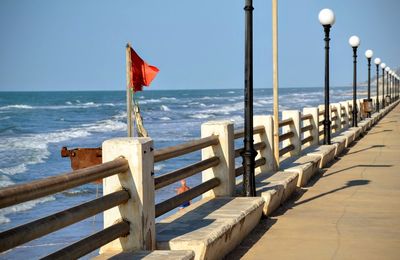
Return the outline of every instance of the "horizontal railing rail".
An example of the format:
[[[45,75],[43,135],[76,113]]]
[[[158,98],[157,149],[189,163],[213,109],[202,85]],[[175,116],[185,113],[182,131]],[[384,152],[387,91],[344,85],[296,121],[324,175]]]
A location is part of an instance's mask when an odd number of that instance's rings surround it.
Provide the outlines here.
[[[260,125],[262,126],[255,126],[253,129],[253,134],[261,134],[265,132],[264,126]],[[244,129],[239,129],[234,132],[234,139],[243,138],[244,136]]]
[[[220,185],[220,180],[217,178],[213,178],[201,183],[201,184],[190,189],[171,198],[159,203],[155,205],[155,216],[158,217],[178,207],[184,203],[189,201],[214,188]]]
[[[62,259],[76,259],[87,254],[100,247],[118,238],[127,236],[130,231],[130,227],[129,222],[125,221],[119,221],[121,222],[112,225],[106,228],[105,229],[85,238],[62,249],[55,252],[43,258],[43,259],[47,260]]]
[[[85,184],[89,183],[93,181],[127,171],[129,167],[126,159],[122,158],[118,158],[118,159],[98,165],[75,171],[56,176],[49,177],[44,179],[38,180],[23,184],[10,186],[5,188],[0,189],[0,208],[2,208],[46,196]]]
[[[292,144],[289,145],[279,150],[279,156],[282,156],[289,152],[294,150],[295,148],[296,147]]]
[[[301,144],[303,145],[307,143],[312,142],[314,140],[313,136],[309,136],[301,140]]]
[[[266,146],[265,142],[259,142],[254,144],[254,149],[256,150],[260,150],[265,148]],[[235,158],[236,158],[240,157],[242,152],[244,151],[244,147],[240,147],[242,148],[235,149]]]
[[[294,124],[294,122],[292,118],[290,118],[283,120],[279,121],[278,126],[279,124],[279,128],[286,126],[288,126]]]
[[[202,171],[218,165],[220,163],[220,159],[216,156],[214,156],[196,163],[190,165],[170,172],[154,178],[155,186],[155,190],[162,188],[178,181],[196,174]]]
[[[301,133],[305,133],[305,132],[313,130],[313,125],[309,124],[311,125],[309,125],[302,127],[301,128]]]
[[[266,163],[266,160],[263,156],[262,158],[255,160],[255,168],[263,165]],[[243,175],[244,171],[244,170],[243,166],[239,166],[239,167],[235,169],[235,176],[238,177],[242,175]]]
[[[290,131],[289,132],[279,135],[279,142],[282,142],[293,137],[294,137],[295,133],[294,135],[294,132]]]
[[[163,161],[180,156],[193,152],[197,151],[202,149],[213,145],[217,145],[219,142],[218,136],[214,135],[211,136],[192,141],[186,143],[173,146],[160,149],[154,151],[154,162],[159,162]]]
[[[301,118],[302,121],[309,120],[311,120],[313,118],[312,114],[304,114],[306,115],[302,115]]]
[[[0,251],[5,251],[58,230],[109,209],[127,202],[130,198],[129,191],[121,190],[82,204],[45,217],[19,226],[0,233]]]

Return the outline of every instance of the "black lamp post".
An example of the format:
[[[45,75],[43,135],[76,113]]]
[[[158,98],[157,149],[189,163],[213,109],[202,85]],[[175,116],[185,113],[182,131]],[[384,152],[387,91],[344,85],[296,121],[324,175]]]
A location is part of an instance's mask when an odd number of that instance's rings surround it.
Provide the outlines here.
[[[376,109],[378,113],[380,109],[379,104],[379,64],[381,63],[381,59],[380,58],[376,58],[375,57],[374,62],[376,65]]]
[[[373,55],[373,51],[371,50],[367,50],[365,53],[366,59],[367,57],[368,65],[368,89],[367,100],[363,100],[365,101],[363,102],[368,104],[368,108],[367,113],[368,113],[368,117],[370,117],[372,108],[372,103],[370,87],[371,81],[371,74],[370,76],[371,68],[371,59]]]
[[[390,96],[389,95],[389,88],[390,80],[389,75],[390,67],[386,66],[385,70],[386,72],[386,105],[389,105],[389,100]]]
[[[330,107],[329,96],[329,45],[330,37],[329,39],[330,30],[331,26],[335,23],[335,16],[332,10],[328,9],[324,9],[319,12],[318,18],[320,22],[324,29],[325,35],[324,42],[325,40],[325,68],[324,93],[325,91],[324,118],[323,122],[324,128],[324,135],[323,144],[331,144],[331,122],[329,116]]]
[[[382,108],[385,108],[385,71],[386,65],[385,63],[381,63],[382,73]]]
[[[353,104],[352,121],[352,125],[353,127],[357,127],[357,115],[358,111],[356,101],[357,95],[356,97],[357,73],[357,49],[360,43],[360,41],[359,37],[355,36],[351,36],[349,39],[349,43],[353,49]]]
[[[246,0],[244,9],[245,11],[245,83],[244,99],[245,111],[245,127],[244,146],[244,150],[242,154],[243,160],[242,164],[244,169],[243,181],[243,185],[245,196],[249,197],[256,196],[255,185],[255,177],[254,173],[256,152],[254,148],[253,131],[253,18],[252,13],[253,11],[252,0]]]

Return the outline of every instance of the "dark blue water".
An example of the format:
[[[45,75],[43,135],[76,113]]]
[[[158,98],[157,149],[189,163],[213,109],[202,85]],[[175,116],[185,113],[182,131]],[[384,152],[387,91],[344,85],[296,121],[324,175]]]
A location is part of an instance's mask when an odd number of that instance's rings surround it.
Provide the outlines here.
[[[60,157],[61,146],[76,147],[98,147],[105,140],[115,137],[126,136],[126,115],[125,92],[121,91],[95,92],[0,92],[0,187],[26,182],[70,171],[70,160]],[[168,146],[199,138],[201,124],[209,120],[232,119],[238,129],[243,123],[243,90],[231,90],[213,90],[145,91],[138,95],[145,126],[154,141],[156,148]],[[92,199],[102,194],[102,187],[93,184],[89,184],[51,196],[0,210],[0,232],[16,226]],[[2,259],[38,258],[102,229],[102,215],[98,215],[40,239],[31,242],[0,255]],[[301,109],[307,106],[314,106],[323,103],[323,88],[282,88],[280,92],[280,109]],[[255,89],[254,94],[254,114],[272,114],[272,89]],[[192,154],[157,164],[155,168],[156,174],[168,172],[199,160],[201,153]],[[351,98],[350,88],[333,88],[331,92],[331,102],[337,102]],[[156,192],[156,203],[173,196],[178,185],[173,184]],[[196,186],[202,179],[197,174],[187,180],[189,186]]]

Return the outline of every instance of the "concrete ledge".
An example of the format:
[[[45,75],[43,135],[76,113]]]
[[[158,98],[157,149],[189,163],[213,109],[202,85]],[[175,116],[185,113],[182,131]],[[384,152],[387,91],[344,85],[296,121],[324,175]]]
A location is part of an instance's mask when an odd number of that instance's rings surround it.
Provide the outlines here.
[[[362,132],[362,128],[360,127],[351,127],[347,130],[353,132],[354,132],[355,136],[354,140],[355,138],[355,140],[359,138]]]
[[[287,165],[283,164],[282,167],[285,172],[297,172],[299,176],[298,175],[297,187],[302,187],[306,186],[310,178],[319,170],[320,160],[321,160],[320,156],[310,156],[306,155],[301,157]]]
[[[118,260],[160,260],[158,259],[167,260],[190,260],[194,259],[194,252],[190,250],[157,250],[153,251],[144,251],[126,252],[122,252],[108,253],[102,254],[93,258],[95,260],[103,260],[107,259]]]
[[[320,163],[319,168],[324,168],[329,162],[333,161],[334,157],[335,157],[336,147],[335,145],[323,145],[307,150],[307,155],[312,156],[319,156],[321,159]]]
[[[156,224],[156,236],[157,249],[170,250],[193,250],[195,254],[195,259],[221,259],[240,243],[245,236],[259,223],[262,213],[264,202],[262,198],[256,197],[218,197],[203,199],[197,202]]]
[[[283,186],[283,194],[280,203],[281,204],[284,202],[296,191],[299,174],[297,172],[287,171],[280,171],[275,173],[265,180],[267,182],[272,184],[281,185]]]
[[[351,131],[347,131],[340,133],[340,136],[343,136],[345,139],[345,146],[346,148],[350,146],[350,145],[355,139],[355,132]]]
[[[331,139],[331,143],[336,147],[335,151],[335,155],[336,157],[340,155],[346,147],[346,137],[342,136],[339,135]]]

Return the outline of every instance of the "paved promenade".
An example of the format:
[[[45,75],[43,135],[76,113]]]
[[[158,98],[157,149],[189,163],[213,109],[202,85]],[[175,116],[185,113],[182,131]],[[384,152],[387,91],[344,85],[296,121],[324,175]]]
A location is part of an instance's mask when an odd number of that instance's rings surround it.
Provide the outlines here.
[[[323,173],[311,181],[310,185],[280,209],[270,218],[264,219],[242,243],[238,248],[231,252],[227,259],[378,259],[400,259],[400,104],[388,114],[349,150]]]

